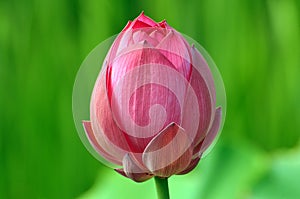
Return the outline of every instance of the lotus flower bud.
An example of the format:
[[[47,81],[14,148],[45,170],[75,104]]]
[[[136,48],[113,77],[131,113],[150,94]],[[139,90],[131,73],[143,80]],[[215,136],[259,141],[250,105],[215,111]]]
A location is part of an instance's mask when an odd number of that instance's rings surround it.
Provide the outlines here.
[[[82,121],[87,136],[94,149],[107,161],[120,166],[116,171],[121,174],[138,182],[144,181],[154,176],[165,178],[175,174],[185,174],[193,170],[198,163],[203,153],[210,145],[219,131],[222,111],[221,107],[216,107],[216,91],[213,77],[210,69],[204,58],[194,46],[189,44],[183,36],[164,21],[157,23],[142,13],[133,21],[128,23],[114,41],[105,59],[100,73],[94,86],[90,104],[90,121]]]

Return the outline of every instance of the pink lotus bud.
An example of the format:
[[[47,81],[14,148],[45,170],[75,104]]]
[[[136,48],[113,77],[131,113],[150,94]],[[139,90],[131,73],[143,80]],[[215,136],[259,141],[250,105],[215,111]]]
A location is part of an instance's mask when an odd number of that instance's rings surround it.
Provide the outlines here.
[[[171,27],[164,21],[157,23],[142,13],[133,21],[128,23],[121,33],[117,36],[106,57],[100,73],[94,87],[90,105],[90,121],[83,121],[84,128],[88,138],[94,149],[106,160],[121,167],[115,170],[121,174],[138,182],[145,181],[153,176],[166,177],[176,174],[184,174],[193,170],[198,163],[203,152],[209,147],[219,131],[222,111],[220,107],[216,108],[216,94],[214,80],[210,69],[206,61],[196,48],[190,45],[182,35]]]

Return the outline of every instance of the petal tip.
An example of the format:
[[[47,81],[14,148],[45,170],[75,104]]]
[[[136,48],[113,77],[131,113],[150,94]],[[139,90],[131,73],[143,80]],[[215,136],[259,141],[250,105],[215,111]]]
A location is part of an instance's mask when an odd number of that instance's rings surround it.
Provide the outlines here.
[[[145,150],[142,157],[144,165],[155,175],[161,177],[169,177],[174,174],[178,173],[184,170],[189,164],[191,160],[192,156],[192,147],[190,139],[183,129],[178,125],[174,122],[172,122],[163,130],[155,137],[152,140],[148,145]]]
[[[113,169],[116,171],[116,172],[125,177],[127,177],[127,176],[123,169],[122,168]]]
[[[142,168],[141,167],[135,160],[135,158],[130,154],[128,153],[124,156],[123,161],[123,171],[126,176],[125,177],[129,178],[136,182],[142,182],[147,180],[154,176],[147,171]],[[122,172],[121,175],[123,175]]]

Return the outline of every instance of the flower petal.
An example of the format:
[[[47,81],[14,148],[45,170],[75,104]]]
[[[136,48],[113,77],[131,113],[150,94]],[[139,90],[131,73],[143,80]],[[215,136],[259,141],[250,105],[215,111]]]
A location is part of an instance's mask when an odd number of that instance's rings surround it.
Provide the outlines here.
[[[205,81],[209,89],[210,93],[212,96],[212,104],[216,105],[215,104],[216,102],[216,98],[215,87],[213,77],[210,69],[205,59],[204,58],[195,47],[194,44],[191,49],[191,53],[193,62],[193,68],[197,70],[201,75]]]
[[[193,90],[196,95],[198,100],[197,104],[199,109],[199,116],[198,131],[194,140],[194,146],[195,146],[201,142],[206,135],[208,131],[211,124],[215,107],[212,103],[212,99],[207,85],[204,79],[201,75],[197,70],[193,68],[192,73],[191,71],[190,83]],[[187,108],[184,111],[183,122],[182,126],[186,129],[188,125],[186,124],[190,123],[189,118],[189,113],[191,108],[192,108],[188,102]],[[187,101],[189,100],[188,98]]]
[[[149,27],[158,26],[158,24],[150,18],[144,15],[144,12],[142,12],[132,23],[130,28],[135,29],[141,28],[145,28]]]
[[[145,40],[146,41],[152,46],[156,46],[158,43],[158,41],[154,38],[150,36],[144,31],[143,30],[143,29],[139,30],[138,30],[133,33],[133,43],[138,43]]]
[[[149,36],[155,39],[157,40],[155,41],[161,42],[161,40],[166,36],[163,34],[163,30],[159,29],[161,28],[156,28],[155,30],[151,32]]]
[[[130,40],[130,39],[132,36],[132,31],[130,28],[132,24],[131,20],[130,22],[129,20],[127,24],[124,28],[118,35],[115,39],[109,50],[108,54],[107,54],[104,62],[107,62],[107,65],[111,65],[110,64],[113,60],[124,48],[128,47]]]
[[[144,11],[133,21],[128,21],[127,25],[125,26],[121,32],[117,37],[112,45],[106,58],[106,60],[109,66],[110,64],[117,55],[119,55],[122,50],[132,44],[132,36],[135,30],[138,29],[146,31],[150,31],[149,33],[153,31],[151,27],[158,27],[159,25],[154,21],[150,18],[144,15]]]
[[[174,30],[173,29],[166,21],[167,20],[164,20],[160,22],[159,21],[158,25],[163,28],[170,29]]]
[[[174,30],[170,30],[168,34],[161,41],[156,47],[165,57],[169,59],[171,63],[175,66],[176,70],[180,73],[188,80],[190,76],[191,68],[191,60],[189,52],[189,47],[186,43],[182,36]]]
[[[199,152],[203,144],[204,138],[203,138],[201,142],[197,144],[193,150],[193,158],[195,158],[199,156]]]
[[[118,168],[113,170],[117,171],[116,172],[123,176],[128,178],[128,177],[124,171],[123,168]]]
[[[221,107],[218,107],[215,112],[214,117],[213,123],[212,124],[207,134],[201,142],[196,145],[193,151],[193,156],[197,157],[198,156],[202,154],[211,144],[215,138],[217,134],[220,127],[221,117],[222,112]]]
[[[154,48],[146,41],[143,41],[139,43],[131,46],[125,49],[121,52],[120,53],[118,57],[114,59],[114,62],[109,65],[108,71],[110,72],[108,76],[107,75],[108,81],[107,89],[108,88],[109,89],[115,85],[119,79],[121,79],[127,72],[128,71],[136,67],[138,67],[145,64],[152,64],[156,63],[157,64],[169,66],[173,68],[175,68],[175,66],[162,54],[158,50]],[[110,99],[110,94],[109,97]]]
[[[121,62],[113,67],[119,66],[119,71],[116,67],[115,75],[120,77],[116,78],[112,73],[109,77],[114,80],[108,81],[108,91],[111,101],[111,109],[113,113],[115,121],[122,130],[131,136],[127,141],[130,145],[135,146],[137,152],[143,151],[153,137],[173,121],[181,125],[182,115],[182,111],[185,103],[187,87],[189,87],[189,82],[177,71],[168,65],[162,64],[164,62],[170,63],[155,49],[142,49],[144,54],[140,65],[133,64],[134,68],[127,71],[121,71],[120,67],[127,67],[127,61]],[[189,128],[190,139],[193,140],[197,132],[198,124],[191,133]],[[189,98],[191,102],[198,102],[196,95]],[[189,111],[186,116],[190,118],[190,114],[195,112]],[[131,53],[136,53],[140,50],[137,50]],[[150,57],[156,55],[161,57]],[[148,64],[144,61],[148,59]],[[149,140],[144,138],[151,138]],[[141,140],[142,137],[145,141]],[[127,56],[133,56],[131,54]],[[199,112],[197,107],[197,112]]]
[[[84,129],[86,133],[87,137],[95,150],[103,157],[109,161],[113,163],[118,165],[122,165],[122,163],[123,162],[119,161],[108,152],[103,149],[99,144],[96,139],[95,135],[92,129],[92,126],[90,121],[83,121],[82,124],[83,122]]]
[[[188,136],[182,128],[175,123],[171,123],[155,137],[153,139],[148,145],[145,150],[143,154],[143,160],[144,164],[155,176],[164,177],[168,177],[174,174],[180,173],[187,168],[191,160],[192,155],[192,151],[191,142]]]
[[[215,117],[211,127],[208,133],[204,139],[203,143],[199,152],[200,154],[204,152],[211,144],[216,137],[219,131],[220,125],[221,123],[222,111],[221,107],[216,108]]]
[[[96,139],[99,144],[104,150],[108,152],[114,156],[117,160],[122,161],[124,155],[129,151],[130,151],[130,147],[126,140],[126,134],[119,128],[114,119],[111,110],[107,95],[105,86],[106,82],[105,75],[106,71],[104,68],[99,75],[94,87],[90,105],[90,114],[92,127]]]
[[[179,173],[177,174],[179,175],[183,175],[188,173],[194,169],[196,167],[200,160],[200,157],[196,157],[194,160],[193,158],[189,165],[186,169]]]
[[[148,173],[150,172],[142,168],[141,167],[137,161],[135,160],[133,156],[128,153],[128,154],[125,155],[123,159],[123,170],[127,177],[137,182],[141,182],[145,181],[149,179],[154,176],[153,175]],[[123,175],[122,172],[116,171]]]
[[[132,21],[129,20],[125,27],[124,27],[122,31],[125,31],[130,28]]]
[[[128,49],[128,52],[123,52],[122,55],[117,58],[111,67],[111,72],[107,76],[107,92],[112,105],[112,111],[119,125],[124,127],[122,129],[129,134],[134,136],[126,140],[138,147],[134,152],[138,151],[143,152],[146,146],[152,138],[143,140],[138,138],[142,136],[136,136],[135,132],[139,130],[124,128],[130,124],[131,124],[128,120],[133,119],[140,126],[145,126],[149,121],[149,111],[156,113],[156,117],[152,117],[158,122],[152,121],[152,123],[158,128],[151,127],[153,132],[156,128],[156,133],[173,121],[179,122],[177,118],[180,116],[180,107],[178,107],[176,98],[171,91],[157,84],[153,84],[153,78],[159,79],[154,74],[159,74],[161,78],[166,79],[167,74],[162,73],[164,68],[173,67],[171,63],[157,50],[150,47],[145,41],[144,43],[133,46],[133,50]],[[167,114],[171,117],[166,122],[165,126],[159,124],[164,121],[159,119],[157,112],[162,113],[159,115],[163,116],[166,114],[162,108],[154,104],[159,104],[166,108],[169,108],[169,112],[174,112],[179,108],[178,114]],[[129,114],[129,110],[131,113],[129,117],[124,117],[124,114]],[[148,63],[148,67],[140,67]],[[121,102],[124,106],[117,102],[122,98]],[[121,83],[122,78],[125,78],[125,82]],[[160,66],[162,65],[167,67],[162,68]],[[135,73],[131,70],[135,68]],[[177,79],[173,75],[172,79]],[[134,123],[131,127],[136,127]],[[170,76],[170,82],[173,81]],[[156,66],[156,70],[152,65]],[[150,82],[146,82],[148,78]],[[151,136],[144,136],[144,138]]]

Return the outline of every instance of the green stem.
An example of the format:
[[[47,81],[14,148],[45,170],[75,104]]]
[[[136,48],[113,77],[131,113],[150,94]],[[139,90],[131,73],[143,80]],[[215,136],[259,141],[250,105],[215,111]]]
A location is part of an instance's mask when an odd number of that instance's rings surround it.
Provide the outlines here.
[[[169,193],[168,182],[168,178],[162,178],[154,176],[156,177],[154,177],[155,181],[156,187],[158,199],[170,199]]]

